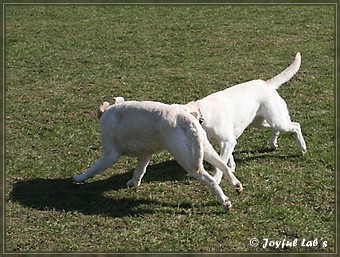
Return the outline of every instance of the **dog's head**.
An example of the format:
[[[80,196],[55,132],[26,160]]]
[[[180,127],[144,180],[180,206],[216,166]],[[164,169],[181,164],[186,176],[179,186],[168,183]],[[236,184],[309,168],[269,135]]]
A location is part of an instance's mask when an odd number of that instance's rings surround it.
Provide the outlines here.
[[[101,117],[105,110],[106,109],[110,106],[110,103],[106,101],[104,101],[102,105],[100,105],[97,112],[97,117],[99,121]],[[114,103],[112,104],[116,105],[124,102],[125,101],[123,97],[115,97],[114,99]]]

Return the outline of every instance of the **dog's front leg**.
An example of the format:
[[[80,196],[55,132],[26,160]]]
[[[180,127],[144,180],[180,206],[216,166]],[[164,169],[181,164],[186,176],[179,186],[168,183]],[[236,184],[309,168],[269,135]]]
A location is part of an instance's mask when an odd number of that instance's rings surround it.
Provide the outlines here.
[[[214,167],[218,168],[223,171],[223,172],[227,177],[228,180],[230,184],[237,192],[241,192],[243,189],[242,185],[238,179],[235,176],[228,165],[220,158],[213,148],[207,139],[204,144],[204,160],[208,162],[214,166]]]
[[[221,145],[221,150],[220,157],[224,163],[226,163],[231,172],[234,172],[236,167],[236,164],[233,157],[232,153],[236,144],[236,140],[232,142],[222,142]],[[215,174],[214,173],[214,178],[218,184],[220,184],[223,174],[223,173],[224,172],[217,168]]]
[[[104,154],[95,164],[88,169],[85,173],[77,175],[74,176],[73,179],[75,182],[82,182],[88,179],[89,178],[94,176],[104,170],[110,167],[118,160],[119,156],[118,154],[112,154],[110,155]]]
[[[131,179],[127,182],[127,186],[139,186],[141,183],[142,177],[144,176],[147,167],[150,162],[151,158],[151,156],[146,156],[148,157],[144,157],[138,158],[138,162],[136,167],[134,171],[132,179]]]

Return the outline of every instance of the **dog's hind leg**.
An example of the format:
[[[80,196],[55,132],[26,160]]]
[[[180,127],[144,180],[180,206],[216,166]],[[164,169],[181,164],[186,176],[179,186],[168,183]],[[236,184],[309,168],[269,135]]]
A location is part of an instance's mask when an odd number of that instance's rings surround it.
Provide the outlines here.
[[[222,205],[228,209],[231,209],[232,205],[231,206],[231,202],[229,199],[224,193],[220,186],[217,183],[213,177],[206,171],[202,168],[197,172],[198,171],[195,172],[187,170],[190,175],[203,183],[208,186],[217,197],[219,201]]]
[[[112,166],[119,158],[119,154],[116,153],[116,152],[112,152],[109,154],[103,154],[103,156],[92,166],[88,169],[85,173],[77,175],[74,176],[73,179],[75,182],[81,182],[87,180],[87,179],[92,177],[104,170]]]
[[[231,207],[231,203],[228,197],[224,193],[220,186],[217,183],[213,177],[206,171],[205,172],[202,162],[204,161],[200,158],[197,159],[185,158],[182,157],[188,156],[187,154],[190,149],[186,149],[181,147],[175,152],[170,152],[175,158],[180,165],[187,171],[189,175],[200,181],[209,187],[216,196],[221,204],[228,209],[232,208]],[[216,154],[218,157],[217,153]]]
[[[278,115],[274,116],[276,117],[271,120],[268,119],[268,123],[272,126],[272,131],[277,131],[277,135],[273,135],[272,137],[277,139],[278,131],[290,132],[294,132],[296,134],[297,142],[298,147],[302,154],[305,154],[307,151],[307,147],[301,131],[301,127],[299,123],[295,122],[291,122],[290,118],[288,114],[288,110],[287,113],[284,117],[284,118],[277,119]]]
[[[275,149],[274,150],[278,149],[279,145],[278,147],[278,139],[280,132],[281,131],[273,130],[271,132],[271,137],[269,143],[269,147],[270,145],[271,149]]]
[[[295,122],[287,121],[286,123],[282,124],[276,126],[276,129],[287,132],[293,132],[296,134],[297,142],[298,147],[302,154],[305,154],[307,151],[307,147],[305,142],[301,131],[301,127],[299,123]]]
[[[275,150],[278,149],[278,139],[280,132],[280,131],[273,129],[267,121],[268,120],[263,119],[263,117],[256,117],[252,123],[252,127],[253,126],[260,129],[271,129],[271,137],[269,141],[269,145],[271,149]]]
[[[203,163],[203,143],[201,140],[203,136],[199,131],[197,135],[196,133],[197,130],[193,129],[190,131],[194,133],[186,133],[186,135],[178,140],[178,138],[169,136],[167,141],[166,148],[169,152],[176,160],[187,172],[191,176],[195,178],[203,183],[209,187],[217,197],[220,203],[227,208],[231,208],[231,203],[228,197],[224,193],[220,186],[216,182],[214,178],[206,171],[204,170]],[[216,152],[214,153],[218,156]],[[175,144],[172,142],[176,142]]]
[[[271,129],[271,137],[269,141],[269,145],[271,149],[275,150],[278,149],[278,139],[280,132],[280,131],[273,129],[266,120],[263,120],[260,126],[258,127],[263,128],[267,128]]]
[[[299,123],[295,122],[291,122],[291,131],[296,133],[297,141],[298,146],[302,154],[305,154],[307,151],[307,147],[305,142],[301,131],[301,127]]]
[[[148,157],[144,157],[138,158],[138,162],[136,167],[134,171],[132,179],[131,179],[127,182],[127,186],[139,186],[141,183],[142,177],[144,176],[147,167],[150,162],[151,158],[151,156],[146,156]]]
[[[268,123],[272,130],[279,131],[289,132],[293,132],[296,134],[298,146],[303,155],[307,152],[307,147],[302,134],[300,124],[296,122],[292,122],[288,110],[287,105],[283,99],[277,94],[275,99],[271,99],[273,100],[265,106],[263,113],[265,119]]]

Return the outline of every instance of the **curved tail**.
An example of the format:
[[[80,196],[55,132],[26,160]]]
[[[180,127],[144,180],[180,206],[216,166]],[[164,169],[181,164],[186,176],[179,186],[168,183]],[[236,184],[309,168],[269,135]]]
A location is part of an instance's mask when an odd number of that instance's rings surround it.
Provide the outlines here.
[[[266,81],[268,84],[276,89],[277,89],[281,86],[280,85],[288,81],[296,74],[300,67],[301,61],[301,56],[299,52],[298,52],[295,57],[295,59],[292,64],[279,74],[272,78]]]

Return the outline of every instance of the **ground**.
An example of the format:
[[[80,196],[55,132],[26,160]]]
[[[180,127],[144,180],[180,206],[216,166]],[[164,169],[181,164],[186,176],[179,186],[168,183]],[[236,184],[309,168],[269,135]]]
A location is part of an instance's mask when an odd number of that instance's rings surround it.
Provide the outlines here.
[[[250,251],[335,252],[335,30],[335,5],[169,5],[16,5],[6,4],[5,9],[6,154],[5,159],[5,252],[82,251],[86,252],[197,251],[236,252]],[[101,155],[100,131],[95,111],[103,101],[121,95],[127,100],[150,100],[168,103],[185,103],[251,79],[268,79],[280,72],[290,64],[299,50],[302,56],[301,68],[291,81],[281,86],[279,93],[287,102],[292,119],[300,123],[309,151],[304,157],[299,154],[293,134],[285,133],[281,134],[278,151],[270,151],[267,144],[271,132],[250,128],[241,136],[235,149],[236,175],[243,184],[245,190],[239,195],[232,191],[226,180],[222,181],[222,187],[233,203],[234,210],[227,212],[207,187],[187,176],[184,170],[166,153],[155,154],[140,188],[128,188],[124,185],[130,178],[136,162],[134,158],[122,158],[111,168],[83,184],[72,184],[71,176],[86,171]],[[274,241],[294,242],[298,244],[275,247]],[[213,168],[207,165],[208,171],[213,172]]]

